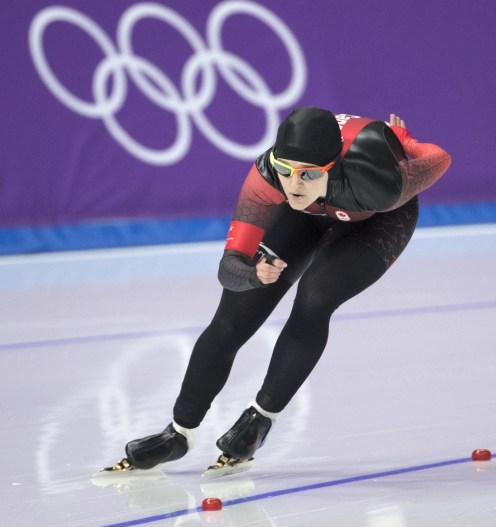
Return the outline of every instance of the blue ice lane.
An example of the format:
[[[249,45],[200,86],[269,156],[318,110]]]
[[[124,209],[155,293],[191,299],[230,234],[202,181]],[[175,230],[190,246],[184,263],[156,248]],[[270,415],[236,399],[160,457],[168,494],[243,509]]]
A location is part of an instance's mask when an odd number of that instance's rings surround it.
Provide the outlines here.
[[[84,344],[94,342],[129,340],[147,338],[152,338],[185,333],[194,334],[200,334],[206,326],[191,326],[182,328],[172,328],[167,330],[141,331],[103,335],[93,335],[81,337],[6,343],[0,345],[0,351],[49,347]],[[437,305],[372,311],[368,312],[341,314],[334,314],[333,321],[362,320],[380,318],[446,313],[461,311],[474,311],[484,309],[496,309],[496,300],[454,304]],[[286,320],[274,320],[265,322],[265,326],[282,326]]]
[[[223,506],[231,506],[273,498],[280,496],[299,493],[319,489],[356,483],[358,482],[382,478],[445,467],[470,462],[472,462],[472,457],[444,461],[395,469],[386,471],[321,482],[313,484],[277,490],[223,502]],[[180,510],[165,514],[152,516],[120,523],[106,525],[102,527],[128,527],[146,524],[195,513],[201,512],[203,508],[199,507]]]

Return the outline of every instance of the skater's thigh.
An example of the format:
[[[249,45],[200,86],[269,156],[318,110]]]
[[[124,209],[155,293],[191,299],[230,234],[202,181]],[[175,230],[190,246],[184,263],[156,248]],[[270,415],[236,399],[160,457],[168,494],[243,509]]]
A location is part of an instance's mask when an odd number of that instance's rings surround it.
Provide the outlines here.
[[[418,196],[416,196],[397,209],[383,213],[378,213],[369,219],[351,226],[351,229],[347,235],[348,239],[353,239],[365,245],[375,252],[384,262],[387,268],[388,268],[397,260],[410,241],[415,230],[419,214]]]
[[[262,242],[288,264],[284,272],[284,279],[293,284],[303,273],[308,267],[312,261],[319,243],[325,231],[320,227],[315,218],[308,214],[293,210],[288,204],[284,203],[274,207],[268,222]]]
[[[349,229],[336,239],[331,238],[319,246],[319,252],[299,283],[297,300],[314,306],[319,304],[328,305],[330,309],[335,309],[344,302],[363,291],[379,279],[398,258],[409,242],[415,229],[418,213],[418,202],[416,198],[396,210],[374,215],[371,219],[349,226]]]
[[[219,305],[215,314],[211,325],[216,325],[226,329],[229,327],[232,331],[244,334],[250,327],[249,331],[255,331],[266,319],[272,312],[290,288],[292,284],[285,277],[281,277],[276,282],[264,287],[255,288],[240,292],[223,289]]]

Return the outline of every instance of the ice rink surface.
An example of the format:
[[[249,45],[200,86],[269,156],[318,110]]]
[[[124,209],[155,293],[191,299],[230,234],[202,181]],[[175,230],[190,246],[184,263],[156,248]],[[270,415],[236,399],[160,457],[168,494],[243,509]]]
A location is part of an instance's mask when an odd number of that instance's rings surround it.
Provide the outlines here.
[[[196,447],[183,459],[164,466],[162,470],[111,478],[91,478],[93,472],[122,458],[126,441],[160,431],[171,421],[171,411],[194,342],[215,311],[221,290],[216,274],[223,243],[34,255],[0,258],[0,336],[2,465],[0,479],[1,524],[7,527],[117,527],[146,525],[191,527],[204,525],[266,527],[475,527],[496,525],[496,459],[476,463],[469,458],[476,447],[496,451],[496,360],[493,339],[496,323],[496,225],[419,229],[407,250],[380,282],[340,308],[333,317],[327,349],[319,365],[278,420],[249,472],[204,483],[199,476],[219,455],[214,441],[227,430],[255,395],[263,379],[273,344],[291,307],[293,289],[258,334],[240,350],[229,381],[198,431]],[[206,513],[199,508],[204,497],[222,498],[224,510]]]

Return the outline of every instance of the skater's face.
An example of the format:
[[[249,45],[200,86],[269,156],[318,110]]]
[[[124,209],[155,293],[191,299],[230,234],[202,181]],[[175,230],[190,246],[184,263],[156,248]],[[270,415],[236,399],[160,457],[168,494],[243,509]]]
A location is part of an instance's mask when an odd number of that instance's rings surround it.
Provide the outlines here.
[[[319,198],[326,196],[328,180],[329,176],[327,172],[317,179],[313,180],[303,180],[299,172],[294,172],[290,177],[284,176],[278,173],[279,180],[288,199],[289,205],[296,210],[303,210]],[[318,166],[310,164],[298,162],[293,160],[281,159],[283,163],[297,169],[312,168]]]

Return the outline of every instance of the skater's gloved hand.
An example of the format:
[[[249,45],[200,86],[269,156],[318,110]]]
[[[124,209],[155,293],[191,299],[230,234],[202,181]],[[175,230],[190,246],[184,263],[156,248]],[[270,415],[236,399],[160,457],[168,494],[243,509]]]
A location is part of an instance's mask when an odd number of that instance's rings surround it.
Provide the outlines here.
[[[283,270],[287,267],[287,263],[282,260],[278,258],[273,259],[269,264],[267,257],[263,256],[259,261],[256,266],[256,273],[258,280],[264,284],[270,284],[276,282]]]
[[[418,142],[414,139],[413,139],[409,132],[407,131],[405,121],[395,114],[390,114],[390,120],[388,124],[395,133],[398,138],[404,147],[408,146],[411,142]]]
[[[390,120],[388,124],[392,127],[392,126],[396,126],[402,128],[406,128],[406,126],[405,121],[395,114],[391,112],[390,116]]]

